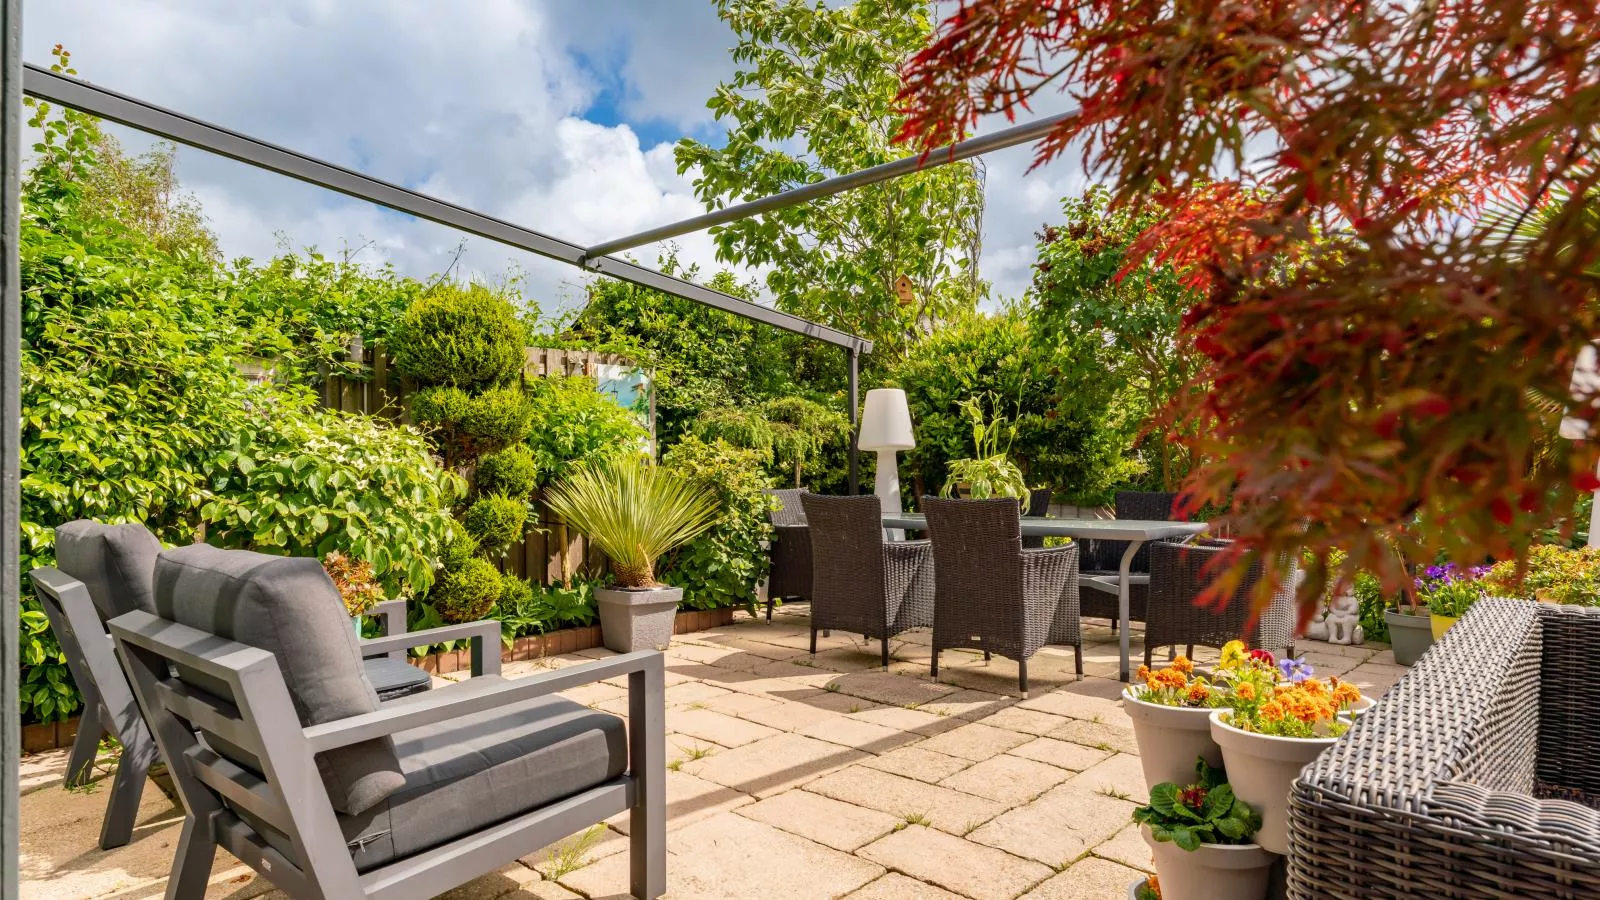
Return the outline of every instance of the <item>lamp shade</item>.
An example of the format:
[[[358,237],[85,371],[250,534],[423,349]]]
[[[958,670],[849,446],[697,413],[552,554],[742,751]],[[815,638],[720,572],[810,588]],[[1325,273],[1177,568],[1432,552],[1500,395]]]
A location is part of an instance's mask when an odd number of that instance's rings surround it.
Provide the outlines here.
[[[899,389],[874,389],[867,392],[857,445],[859,449],[869,451],[890,450],[895,451],[912,449],[915,445],[911,418],[905,393]]]

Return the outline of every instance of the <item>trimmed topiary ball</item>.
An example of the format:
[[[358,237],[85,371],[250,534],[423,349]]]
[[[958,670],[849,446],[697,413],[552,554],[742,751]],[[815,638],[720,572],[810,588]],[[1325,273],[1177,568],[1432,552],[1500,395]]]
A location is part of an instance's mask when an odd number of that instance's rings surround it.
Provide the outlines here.
[[[467,560],[457,568],[447,569],[431,591],[430,598],[441,617],[450,623],[474,622],[485,617],[500,599],[504,586],[500,573],[485,559],[475,557]]]
[[[510,382],[521,371],[525,360],[525,330],[510,301],[477,284],[469,286],[445,285],[412,303],[393,333],[389,345],[396,369],[423,384],[444,384],[475,391]]]
[[[522,442],[531,426],[534,411],[532,403],[520,387],[506,387],[488,390],[470,400],[459,423],[461,430],[484,444],[508,445]]]
[[[519,443],[479,459],[475,477],[476,489],[481,494],[500,494],[515,498],[527,498],[539,484],[539,468],[528,448]]]
[[[529,582],[511,573],[504,573],[502,577],[502,590],[497,606],[501,618],[512,617],[533,618],[533,608],[535,595],[534,590]]]
[[[468,509],[462,518],[462,523],[467,531],[477,542],[480,549],[486,553],[500,553],[523,536],[528,510],[527,501],[496,494],[482,496]]]
[[[420,424],[445,426],[458,424],[466,418],[473,403],[473,398],[461,389],[452,387],[432,387],[419,392],[411,398],[411,410],[413,418]]]
[[[458,569],[468,560],[476,556],[478,552],[478,542],[463,530],[457,530],[452,538],[446,543],[441,552],[440,565],[446,569]]]

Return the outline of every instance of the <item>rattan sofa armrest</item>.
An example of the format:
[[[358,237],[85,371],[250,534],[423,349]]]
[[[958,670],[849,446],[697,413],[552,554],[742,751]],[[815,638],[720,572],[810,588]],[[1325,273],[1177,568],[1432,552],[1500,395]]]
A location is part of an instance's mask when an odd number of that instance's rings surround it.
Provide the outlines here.
[[[1492,832],[1493,841],[1534,846],[1543,851],[1567,852],[1583,856],[1591,866],[1600,855],[1600,812],[1578,803],[1560,799],[1545,799],[1458,782],[1445,782],[1436,785],[1427,801],[1428,818],[1446,830]]]
[[[393,734],[399,731],[442,722],[516,702],[543,696],[625,675],[654,673],[658,686],[664,677],[663,655],[656,651],[641,651],[569,667],[543,674],[510,680],[461,696],[446,690],[425,693],[400,704],[392,704],[374,712],[305,728],[303,732],[312,754]],[[630,692],[636,687],[630,678]]]
[[[385,655],[395,651],[406,651],[414,647],[431,645],[456,640],[471,639],[473,659],[473,675],[491,675],[500,673],[500,645],[502,630],[499,620],[486,619],[473,622],[450,625],[358,641],[362,657],[369,658]]]

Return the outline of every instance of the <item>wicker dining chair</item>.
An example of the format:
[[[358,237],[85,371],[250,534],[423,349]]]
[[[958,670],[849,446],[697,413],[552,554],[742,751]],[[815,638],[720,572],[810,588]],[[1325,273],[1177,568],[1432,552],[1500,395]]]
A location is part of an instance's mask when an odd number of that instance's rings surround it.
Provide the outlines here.
[[[883,668],[889,665],[889,638],[913,628],[933,625],[932,549],[929,541],[884,541],[880,499],[872,495],[831,497],[805,493],[801,499],[810,531],[813,570],[811,602],[810,651],[815,655],[817,631],[836,629],[859,633],[869,640],[880,639]]]
[[[1191,659],[1196,645],[1218,648],[1237,638],[1253,646],[1293,654],[1297,615],[1294,570],[1266,608],[1251,626],[1252,592],[1266,573],[1261,561],[1254,562],[1226,605],[1214,609],[1196,604],[1200,596],[1213,582],[1217,574],[1208,567],[1232,543],[1224,539],[1200,539],[1190,542],[1153,540],[1142,549],[1149,549],[1150,578],[1144,640],[1145,665],[1151,665],[1153,648],[1184,645]]]
[[[770,623],[778,600],[809,601],[812,589],[812,558],[810,536],[801,501],[802,489],[767,490],[776,503],[768,513],[773,532],[769,548],[769,571],[765,619]]]
[[[1024,515],[1031,517],[1043,517],[1047,515],[1053,492],[1050,488],[1030,489],[1028,503]],[[1036,549],[1043,548],[1045,539],[1043,536],[1024,536],[1022,540],[1024,549]]]
[[[987,661],[995,654],[1017,661],[1019,688],[1024,700],[1028,692],[1027,661],[1045,643],[1074,646],[1077,675],[1083,675],[1082,643],[1078,604],[1078,545],[1074,543],[1055,548],[1023,549],[1018,504],[1008,499],[956,500],[925,497],[922,502],[933,547],[935,594],[931,674],[937,680],[940,650],[961,647],[982,650]]]
[[[1290,790],[1287,896],[1293,900],[1396,900],[1423,897],[1481,900],[1532,898],[1576,899],[1600,897],[1600,755],[1596,751],[1600,712],[1592,691],[1600,672],[1600,609],[1493,598],[1480,600],[1338,741],[1304,768]]]
[[[1116,493],[1115,502],[1116,519],[1165,521],[1173,519],[1172,510],[1178,495],[1174,492],[1142,492],[1125,491]],[[1091,540],[1083,542],[1080,560],[1081,575],[1119,575],[1121,558],[1128,545],[1126,541]],[[1083,616],[1109,619],[1114,631],[1119,625],[1119,597],[1115,590],[1090,589],[1084,592],[1081,600]],[[1145,621],[1150,586],[1140,578],[1129,585],[1129,621]],[[1149,543],[1137,550],[1130,566],[1130,574],[1149,575]]]

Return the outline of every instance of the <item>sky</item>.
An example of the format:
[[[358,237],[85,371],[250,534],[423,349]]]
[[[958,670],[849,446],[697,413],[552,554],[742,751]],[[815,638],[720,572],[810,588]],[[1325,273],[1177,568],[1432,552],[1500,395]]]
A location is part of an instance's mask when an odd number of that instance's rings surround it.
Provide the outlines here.
[[[671,145],[685,136],[720,144],[721,129],[704,105],[718,83],[732,76],[734,37],[707,0],[294,0],[222,3],[211,0],[24,0],[24,48],[27,61],[48,65],[53,44],[65,44],[82,79],[584,245],[702,213],[692,190],[693,173],[677,174]],[[457,262],[461,274],[498,281],[517,272],[525,294],[549,314],[581,304],[586,275],[576,269],[195,150],[180,149],[177,174],[184,188],[198,197],[226,255],[267,258],[286,247],[315,247],[330,255],[356,250],[356,259],[424,278]],[[1036,230],[1059,217],[1059,198],[1083,186],[1076,163],[1061,161],[1026,175],[1031,151],[1025,147],[988,155],[982,269],[998,297],[1017,297],[1027,288]],[[680,258],[709,272],[721,267],[706,233],[675,238]],[[121,128],[112,130],[132,150],[149,140]],[[643,263],[654,265],[662,246],[631,251]]]

